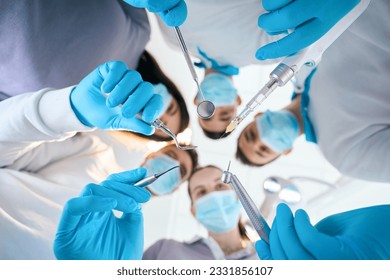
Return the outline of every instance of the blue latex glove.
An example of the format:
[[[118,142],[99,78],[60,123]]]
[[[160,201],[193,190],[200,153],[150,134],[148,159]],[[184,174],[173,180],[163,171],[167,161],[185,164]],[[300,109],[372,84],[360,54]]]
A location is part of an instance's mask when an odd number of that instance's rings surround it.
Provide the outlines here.
[[[148,135],[154,133],[154,128],[134,116],[142,111],[142,119],[147,122],[151,122],[156,119],[163,107],[161,96],[154,94],[153,85],[143,81],[141,76],[137,71],[129,70],[123,62],[113,61],[101,65],[81,81],[72,91],[70,96],[70,100],[73,110],[80,121],[85,125],[102,129],[127,130],[133,131]]]
[[[98,185],[94,184],[90,184],[86,186],[79,197],[69,200],[65,205],[55,238],[54,245],[54,252],[57,259],[103,259],[107,260],[126,259],[141,259],[143,254],[144,235],[143,230],[143,217],[140,204],[149,200],[151,195],[146,189],[132,186],[132,184],[145,177],[147,171],[143,168],[132,170],[112,175],[105,181]],[[121,218],[115,217],[112,211],[113,209],[124,212]]]
[[[236,67],[231,65],[221,65],[215,60],[211,58],[203,51],[198,47],[198,53],[199,53],[201,57],[201,61],[200,62],[196,62],[194,63],[196,67],[203,68],[211,68],[219,72],[228,76],[238,75],[239,73],[239,68]]]
[[[270,12],[259,16],[258,23],[259,27],[271,35],[286,33],[290,30],[294,31],[278,41],[268,44],[260,48],[256,54],[257,59],[263,60],[287,56],[307,47],[319,39],[344,16],[358,4],[361,0],[323,0],[319,1],[307,0],[262,0],[263,8]]]
[[[187,8],[186,4],[184,0],[123,0],[127,3],[135,7],[141,8],[145,8],[149,11],[153,13],[157,13],[163,20],[168,26],[179,26],[184,23],[187,17]]]
[[[350,260],[361,259],[390,259],[390,205],[385,205],[363,208],[332,215],[322,220],[314,226],[311,225],[308,215],[304,210],[298,210],[294,218],[290,209],[286,204],[279,204],[270,235],[270,246],[261,240],[256,243],[256,249],[260,258],[265,259],[346,259]]]

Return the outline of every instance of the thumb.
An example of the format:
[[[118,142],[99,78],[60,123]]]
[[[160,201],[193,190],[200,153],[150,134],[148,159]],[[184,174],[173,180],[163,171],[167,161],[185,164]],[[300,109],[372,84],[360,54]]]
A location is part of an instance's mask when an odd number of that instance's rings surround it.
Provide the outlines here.
[[[255,244],[255,248],[260,259],[263,260],[273,260],[269,245],[263,240],[261,239],[262,240],[258,240]]]
[[[177,26],[179,26],[183,24],[187,17],[187,7],[185,1],[180,1],[176,6],[168,10],[161,12],[158,13],[163,20],[167,25],[172,27]]]
[[[63,211],[58,229],[58,232],[67,232],[72,230],[76,228],[83,215],[88,214],[92,212],[106,212],[111,210],[117,205],[117,201],[115,199],[96,196],[85,196],[71,199],[65,204]]]
[[[342,243],[340,238],[329,236],[321,232],[311,224],[308,215],[305,211],[300,209],[296,213],[294,223],[297,234],[301,242],[308,252],[309,252],[317,259],[323,260],[332,259],[344,259],[346,255],[343,248],[346,245]]]

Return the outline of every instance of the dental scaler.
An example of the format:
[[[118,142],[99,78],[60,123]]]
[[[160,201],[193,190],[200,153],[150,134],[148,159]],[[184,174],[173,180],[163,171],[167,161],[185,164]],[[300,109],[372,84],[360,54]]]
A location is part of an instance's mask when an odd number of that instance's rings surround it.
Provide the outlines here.
[[[227,127],[225,133],[230,133],[252,112],[267,99],[270,94],[278,87],[282,87],[293,78],[304,65],[312,68],[313,69],[320,63],[322,55],[327,49],[368,7],[370,0],[361,0],[351,11],[338,22],[321,38],[311,45],[297,53],[287,57],[271,72],[270,79],[262,89],[248,102],[243,110],[239,115],[235,117]]]

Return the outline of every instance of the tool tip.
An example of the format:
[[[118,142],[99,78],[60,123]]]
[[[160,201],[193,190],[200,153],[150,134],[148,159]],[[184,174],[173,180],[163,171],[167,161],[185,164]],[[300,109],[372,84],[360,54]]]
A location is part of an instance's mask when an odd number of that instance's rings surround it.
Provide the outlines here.
[[[230,169],[231,161],[230,159],[227,170],[228,172]]]
[[[169,168],[169,169],[158,174],[155,174],[156,179],[157,178],[163,175],[172,170],[176,168],[178,168],[181,166],[176,166]]]
[[[235,122],[231,122],[227,127],[225,133],[225,134],[230,133],[237,127],[237,124]]]

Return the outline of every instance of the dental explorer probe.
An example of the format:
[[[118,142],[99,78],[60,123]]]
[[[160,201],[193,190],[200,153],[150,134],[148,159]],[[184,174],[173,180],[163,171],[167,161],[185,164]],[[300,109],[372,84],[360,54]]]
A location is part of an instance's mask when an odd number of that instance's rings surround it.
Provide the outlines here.
[[[225,132],[226,134],[231,132],[257,107],[262,104],[267,97],[278,87],[283,87],[287,82],[291,80],[304,65],[312,67],[313,69],[320,63],[322,55],[333,42],[358,18],[367,8],[371,0],[361,0],[353,9],[338,22],[325,34],[318,40],[311,45],[297,53],[287,57],[270,73],[270,79],[262,89],[247,103],[245,107],[239,115],[235,117],[227,127]]]
[[[147,177],[141,180],[134,184],[134,186],[139,187],[144,187],[148,185],[153,183],[154,182],[160,177],[170,171],[174,169],[179,167],[180,166],[175,166],[171,168],[158,174],[155,174]]]
[[[225,183],[231,185],[236,193],[241,203],[249,218],[260,238],[269,244],[269,238],[270,228],[253,201],[237,177],[229,171],[230,165],[230,161],[227,170],[223,172],[221,179]]]

